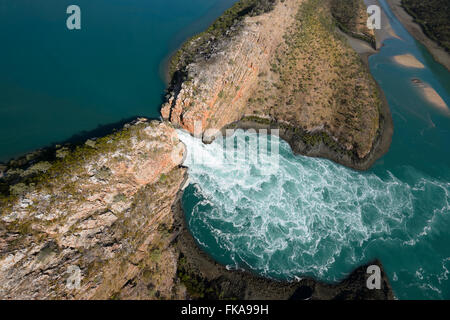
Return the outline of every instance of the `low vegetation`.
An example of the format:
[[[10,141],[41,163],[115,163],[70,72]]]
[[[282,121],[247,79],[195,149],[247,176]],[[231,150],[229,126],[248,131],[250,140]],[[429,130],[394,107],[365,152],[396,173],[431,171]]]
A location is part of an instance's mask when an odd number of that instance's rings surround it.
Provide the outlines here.
[[[269,11],[272,10],[277,0],[240,0],[227,10],[205,31],[193,37],[184,43],[184,45],[172,56],[169,67],[169,74],[172,78],[177,70],[181,70],[190,63],[192,62],[194,57],[198,54],[209,55],[214,48],[215,44],[223,37],[235,32],[239,29],[238,24],[245,16],[256,16]]]
[[[375,48],[375,40],[374,33],[367,26],[367,20],[368,16],[366,10],[366,6],[362,0],[331,0],[330,4],[331,6],[331,11],[339,27],[343,32],[368,42]]]
[[[402,0],[402,5],[409,14],[414,17],[415,22],[420,24],[425,34],[436,42],[448,52],[450,52],[450,1],[446,0],[429,0],[425,1],[421,0]]]
[[[284,34],[284,44],[279,47],[271,62],[268,70],[261,70],[257,92],[248,100],[248,107],[256,117],[262,114],[293,128],[297,128],[302,140],[309,145],[315,145],[319,142],[323,142],[333,149],[347,154],[354,153],[356,157],[363,158],[369,153],[377,136],[380,125],[380,114],[381,102],[375,82],[357,54],[335,30],[336,26],[333,21],[328,0],[318,0],[314,1],[305,1],[301,6],[293,26]]]
[[[220,281],[216,282],[208,281],[201,277],[195,272],[192,271],[190,266],[186,258],[181,255],[178,260],[177,271],[177,276],[180,281],[185,287],[190,299],[199,300],[235,300],[235,297],[227,296],[222,289],[220,285]]]
[[[72,181],[74,177],[86,176],[86,164],[90,162],[95,162],[95,159],[110,157],[113,152],[125,153],[132,147],[131,139],[136,139],[141,140],[143,135],[142,130],[148,125],[152,126],[154,124],[145,122],[127,126],[106,136],[96,139],[87,141],[87,143],[81,144],[66,145],[58,148],[50,148],[40,151],[42,153],[31,159],[28,154],[17,160],[12,160],[7,164],[4,176],[0,178],[0,207],[6,208],[13,204],[20,196],[28,192],[51,188],[55,187],[58,183],[63,182],[64,191],[70,194],[78,194],[76,187],[76,181]],[[98,179],[103,180],[107,178],[110,173],[108,168],[99,168],[95,176]],[[114,158],[118,161],[122,160],[119,154]],[[58,156],[61,150],[64,150],[64,156]],[[30,158],[27,162],[27,157]]]

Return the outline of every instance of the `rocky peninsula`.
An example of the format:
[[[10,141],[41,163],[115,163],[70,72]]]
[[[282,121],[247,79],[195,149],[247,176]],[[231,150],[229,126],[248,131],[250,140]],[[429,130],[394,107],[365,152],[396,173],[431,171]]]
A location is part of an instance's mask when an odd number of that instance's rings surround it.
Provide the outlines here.
[[[337,30],[331,7],[344,5],[327,0],[315,1],[286,0],[281,2],[270,2],[273,9],[266,13],[239,19],[218,38],[221,25],[214,25],[204,33],[190,40],[174,59],[172,70],[174,75],[167,103],[162,107],[162,117],[194,134],[194,123],[201,123],[202,137],[205,142],[211,141],[215,133],[227,127],[247,127],[256,123],[261,126],[280,129],[280,136],[289,142],[294,152],[310,156],[325,157],[355,169],[367,169],[388,150],[392,133],[392,123],[388,105],[365,63],[368,54],[360,56],[349,46],[346,39]],[[367,17],[364,5],[359,1],[361,5],[350,11],[342,11],[342,15],[353,13],[358,19],[351,24],[346,16],[337,17],[351,34],[358,34],[374,43],[374,37],[366,26],[367,19],[360,19],[362,14]]]
[[[103,138],[91,139],[82,145],[71,147],[63,146],[46,153],[52,162],[31,155],[12,161],[2,168],[0,207],[0,299],[186,299],[394,299],[392,289],[379,261],[373,261],[382,269],[382,290],[368,290],[366,266],[359,267],[339,284],[327,284],[308,278],[288,283],[258,277],[247,271],[229,271],[199,249],[186,226],[180,200],[187,177],[187,169],[181,165],[186,151],[174,128],[183,128],[193,133],[195,120],[203,123],[202,138],[207,142],[214,138],[207,133],[230,127],[278,128],[295,152],[311,156],[325,157],[356,169],[366,169],[389,148],[392,125],[388,107],[381,92],[369,72],[364,54],[360,57],[337,29],[359,35],[373,46],[373,35],[362,26],[364,6],[358,6],[353,20],[331,15],[332,0],[241,0],[226,12],[206,31],[188,41],[173,58],[170,72],[173,78],[162,114],[166,121],[150,121],[142,118]]]

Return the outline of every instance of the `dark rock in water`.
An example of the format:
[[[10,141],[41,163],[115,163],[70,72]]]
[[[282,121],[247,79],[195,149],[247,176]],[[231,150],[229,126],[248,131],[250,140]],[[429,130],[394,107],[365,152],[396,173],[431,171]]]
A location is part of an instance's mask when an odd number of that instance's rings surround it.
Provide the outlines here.
[[[310,299],[313,293],[313,289],[311,287],[307,286],[302,286],[297,289],[296,289],[294,293],[289,299],[290,300],[306,300]]]

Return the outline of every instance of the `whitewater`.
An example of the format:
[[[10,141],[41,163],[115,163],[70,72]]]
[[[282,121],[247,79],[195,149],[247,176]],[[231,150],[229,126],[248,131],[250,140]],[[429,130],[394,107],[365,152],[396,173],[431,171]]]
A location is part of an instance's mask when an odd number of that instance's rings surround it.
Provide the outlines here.
[[[414,246],[432,230],[437,233],[444,224],[448,226],[450,183],[424,177],[412,167],[405,169],[413,179],[408,182],[403,181],[387,170],[382,174],[357,172],[327,160],[294,155],[288,144],[276,136],[270,137],[279,147],[279,165],[273,166],[264,161],[250,161],[252,148],[248,146],[252,134],[239,130],[225,140],[234,139],[234,161],[223,161],[224,145],[220,140],[208,145],[179,129],[179,137],[187,147],[188,155],[184,164],[188,167],[190,186],[185,190],[184,206],[189,227],[198,244],[215,259],[231,269],[243,268],[267,277],[292,280],[306,275],[330,282],[339,281],[356,267],[374,258],[380,258],[371,248],[384,248],[384,254],[397,254],[391,251],[393,247],[397,251]],[[450,264],[443,256],[441,270],[432,275],[439,281],[447,277]],[[392,278],[399,277],[394,271]],[[423,279],[424,286],[429,279]]]

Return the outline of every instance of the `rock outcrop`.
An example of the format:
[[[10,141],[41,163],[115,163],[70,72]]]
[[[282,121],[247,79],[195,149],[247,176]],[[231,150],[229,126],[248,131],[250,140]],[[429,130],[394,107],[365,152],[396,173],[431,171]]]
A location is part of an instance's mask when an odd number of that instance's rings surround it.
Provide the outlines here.
[[[214,39],[214,50],[205,55],[203,51],[194,51],[186,64],[178,63],[180,76],[174,78],[167,102],[162,109],[162,117],[194,134],[200,134],[206,142],[211,141],[219,130],[237,121],[248,120],[279,127],[290,134],[282,135],[291,145],[296,152],[308,155],[325,157],[357,169],[366,169],[387,150],[385,143],[381,152],[379,141],[391,120],[387,105],[377,85],[363,61],[336,30],[330,10],[330,0],[287,0],[276,2],[272,11],[256,16],[249,16],[235,24],[233,34],[223,36],[220,40]],[[205,34],[193,39],[186,45],[195,48],[197,42],[204,41]]]
[[[205,56],[203,53],[198,54],[194,61],[186,66],[187,80],[182,82],[179,92],[174,92],[163,107],[161,112],[163,117],[193,133],[195,122],[199,121],[202,125],[202,133],[206,130],[212,128],[219,129],[230,123],[240,119],[254,90],[260,72],[269,62],[274,55],[275,51],[282,41],[284,33],[294,20],[294,16],[298,9],[298,1],[286,1],[282,4],[278,3],[273,10],[267,13],[253,17],[247,17],[234,28],[240,30],[231,36],[227,36],[217,43],[212,53]],[[198,40],[193,38],[193,42]]]
[[[176,132],[169,123],[149,122],[142,119],[114,134],[88,143],[54,164],[38,177],[35,184],[28,185],[20,194],[13,194],[2,202],[0,218],[0,299],[68,299],[149,298],[176,298],[181,294],[173,290],[178,257],[172,243],[173,217],[171,207],[185,178],[185,169],[180,167],[184,152],[184,145],[178,140]],[[10,189],[18,190],[17,184]]]

